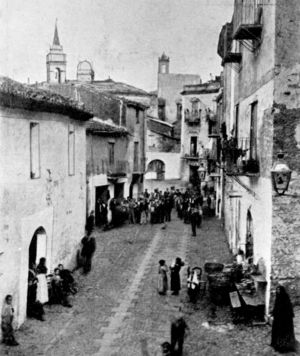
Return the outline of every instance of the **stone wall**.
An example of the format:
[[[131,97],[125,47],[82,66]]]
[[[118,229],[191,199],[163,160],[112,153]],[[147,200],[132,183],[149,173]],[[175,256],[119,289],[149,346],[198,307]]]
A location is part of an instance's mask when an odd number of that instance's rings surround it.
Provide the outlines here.
[[[300,139],[299,135],[300,121],[300,109],[289,109],[284,105],[275,105],[274,124],[274,161],[278,151],[283,150],[286,154],[285,158],[289,166],[293,172],[289,190],[282,196],[273,195],[273,216],[272,239],[272,291],[279,284],[285,285],[289,290],[292,301],[296,304],[300,304],[300,223],[299,219],[300,213],[300,181],[299,177],[300,171]]]

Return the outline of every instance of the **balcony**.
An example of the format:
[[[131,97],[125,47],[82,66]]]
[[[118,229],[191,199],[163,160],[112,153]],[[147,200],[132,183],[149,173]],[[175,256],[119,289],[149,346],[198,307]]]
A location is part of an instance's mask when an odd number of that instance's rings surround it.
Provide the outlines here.
[[[259,176],[260,169],[259,166],[259,162],[257,158],[253,158],[251,154],[255,148],[250,146],[250,138],[239,138],[238,141],[235,137],[228,140],[224,140],[222,144],[222,148],[223,160],[225,164],[225,170],[226,174],[230,176],[234,176],[243,175],[251,177],[255,177]],[[252,140],[252,145],[256,143]]]
[[[226,23],[223,27],[219,37],[218,49],[218,53],[222,59],[222,66],[223,66],[227,63],[235,63],[239,64],[241,62],[242,58],[242,54],[239,52],[233,52],[232,49],[232,44],[233,40],[232,36],[233,30],[233,23]]]
[[[259,40],[261,37],[263,27],[261,22],[262,14],[262,0],[235,0],[234,12],[233,21],[233,39],[238,40]]]
[[[196,153],[190,152],[192,153],[186,153],[183,158],[183,159],[188,160],[194,161],[198,161],[200,157],[198,152]]]
[[[112,163],[107,160],[101,160],[99,165],[94,169],[94,173],[99,174],[107,174],[107,176],[111,178],[126,177],[128,170],[128,161],[118,160]]]
[[[195,110],[190,113],[189,109],[185,110],[185,122],[189,125],[193,126],[194,125],[199,125],[201,121],[201,110]]]

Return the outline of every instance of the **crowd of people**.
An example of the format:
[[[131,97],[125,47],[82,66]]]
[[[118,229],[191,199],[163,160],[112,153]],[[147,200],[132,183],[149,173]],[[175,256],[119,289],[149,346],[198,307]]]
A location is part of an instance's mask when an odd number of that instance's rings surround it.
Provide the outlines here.
[[[216,205],[216,196],[213,190],[205,192],[205,198],[199,189],[188,188],[184,190],[176,189],[172,187],[163,191],[157,189],[149,193],[147,189],[137,198],[128,197],[119,199],[113,198],[106,202],[100,199],[98,200],[97,205],[99,210],[98,213],[100,224],[105,230],[111,228],[122,225],[127,222],[130,224],[139,224],[143,225],[148,223],[153,224],[164,224],[171,221],[172,210],[176,209],[178,218],[182,219],[184,223],[192,225],[192,232],[195,237],[196,233],[196,227],[200,228],[202,223],[202,218],[203,214],[210,216],[215,215]],[[92,210],[87,220],[87,229],[88,233],[93,229],[95,222],[95,212]]]
[[[106,203],[99,202],[99,207],[104,223],[104,227],[114,227],[127,220],[129,224],[164,224],[171,221],[172,208],[176,210],[178,218],[187,224],[191,224],[192,236],[196,236],[196,229],[201,227],[203,215],[213,216],[216,208],[216,198],[213,191],[204,197],[199,190],[189,189],[182,191],[173,187],[163,192],[156,189],[150,193],[146,189],[138,199],[130,198],[120,200],[110,199],[109,207]],[[67,269],[61,264],[57,266],[52,274],[48,274],[48,269],[46,265],[46,258],[40,258],[38,266],[31,262],[28,275],[27,316],[43,321],[45,320],[44,303],[60,304],[66,307],[72,307],[70,296],[77,293],[77,287],[71,271]],[[273,313],[272,334],[271,347],[280,352],[295,351],[296,343],[293,322],[294,315],[293,308],[288,295],[284,287],[280,285],[276,290],[276,298]],[[180,271],[184,263],[178,256],[169,267],[163,258],[159,262],[157,288],[159,295],[166,296],[169,288],[174,296],[178,295],[181,288]],[[86,234],[81,241],[81,248],[78,252],[77,261],[77,267],[82,267],[84,275],[91,270],[92,258],[96,249],[96,240],[93,234],[95,223],[94,211],[87,217]],[[182,355],[183,343],[188,327],[182,315],[171,322],[171,342],[165,342],[161,345],[163,355]],[[15,313],[12,303],[12,295],[7,295],[3,304],[1,318],[2,342],[10,346],[18,346],[14,334],[13,322]],[[109,222],[109,211],[111,211],[111,221]],[[194,280],[190,278],[190,284]]]

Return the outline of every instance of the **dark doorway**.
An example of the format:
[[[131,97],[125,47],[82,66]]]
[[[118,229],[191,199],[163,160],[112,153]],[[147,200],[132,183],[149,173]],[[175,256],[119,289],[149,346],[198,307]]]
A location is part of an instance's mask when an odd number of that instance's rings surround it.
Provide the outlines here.
[[[103,211],[101,215],[101,213],[99,205],[101,203],[107,204],[107,203],[110,198],[110,194],[107,185],[103,186],[99,186],[95,188],[95,224],[98,226],[100,226],[107,222],[106,221],[105,217],[103,215]]]
[[[124,197],[124,183],[115,183],[114,196],[114,198],[119,200]]]
[[[37,245],[37,234],[35,233],[31,241],[29,248],[29,268],[34,264],[36,263]]]
[[[32,238],[31,242],[29,246],[29,268],[33,264],[37,264],[40,257],[46,257],[46,243],[47,245],[46,237],[46,233],[43,227],[39,227],[35,232]]]
[[[252,216],[250,210],[248,210],[247,215],[247,221],[246,240],[246,258],[253,257],[253,247],[254,243],[253,234],[253,221]]]
[[[200,184],[200,182],[198,174],[198,166],[191,166],[190,164],[190,174],[189,181],[194,187],[198,187]]]

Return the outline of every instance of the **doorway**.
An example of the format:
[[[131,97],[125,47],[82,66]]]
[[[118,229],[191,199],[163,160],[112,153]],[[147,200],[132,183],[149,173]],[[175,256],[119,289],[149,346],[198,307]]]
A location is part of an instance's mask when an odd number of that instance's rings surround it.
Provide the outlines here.
[[[107,216],[105,220],[105,218],[103,214],[103,211],[100,211],[99,204],[101,202],[107,205],[109,198],[110,200],[110,195],[107,184],[104,186],[99,186],[95,187],[95,224],[98,226],[100,226],[107,222]]]
[[[246,247],[245,256],[246,258],[253,257],[254,248],[253,229],[253,221],[252,216],[250,210],[248,210],[247,215],[247,221],[246,240]]]
[[[200,185],[200,181],[198,173],[198,166],[194,166],[190,165],[190,171],[189,182],[195,187],[199,187]]]
[[[35,232],[32,238],[31,242],[29,246],[29,260],[28,258],[29,264],[29,268],[34,264],[38,264],[40,258],[45,257],[46,257],[47,253],[47,237],[46,232],[43,227],[39,227]]]
[[[115,183],[114,188],[114,198],[118,200],[122,199],[124,196],[124,183]]]

